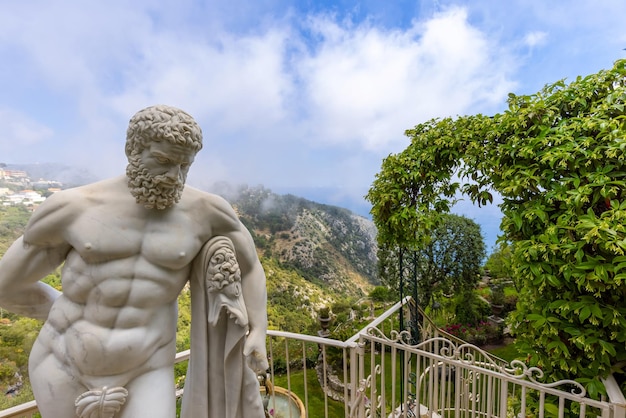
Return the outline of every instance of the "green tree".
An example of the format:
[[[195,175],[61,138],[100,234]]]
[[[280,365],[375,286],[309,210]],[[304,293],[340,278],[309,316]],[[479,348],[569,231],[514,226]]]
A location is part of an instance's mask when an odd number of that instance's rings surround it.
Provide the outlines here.
[[[374,302],[382,303],[383,302],[388,302],[393,301],[395,296],[393,291],[391,291],[388,287],[384,286],[375,286],[369,293],[369,298]]]
[[[0,322],[0,363],[7,364],[11,364],[15,367],[15,371],[19,371],[23,376],[28,377],[28,359],[31,348],[38,334],[42,324],[41,322],[31,318],[22,317],[18,317],[14,322],[4,321]],[[5,383],[0,380],[0,384]]]
[[[490,277],[495,279],[510,278],[512,277],[511,268],[511,259],[512,247],[509,243],[501,242],[497,248],[490,254],[484,266],[489,272]]]
[[[420,299],[424,306],[429,306],[434,292],[439,291],[449,294],[473,289],[479,280],[479,271],[485,255],[485,247],[479,225],[472,220],[462,216],[446,214],[431,234],[431,240],[422,250],[417,252],[417,267]]]
[[[425,307],[430,305],[436,292],[448,294],[459,292],[474,288],[479,278],[479,271],[485,255],[485,247],[479,225],[467,217],[450,214],[442,214],[437,225],[433,227],[429,241],[422,243],[421,247],[411,251],[406,251],[405,265],[413,274],[408,275],[405,292],[410,294],[417,282],[417,293],[420,304]],[[397,246],[395,252],[388,243],[380,242],[379,262],[388,269],[399,264]],[[390,275],[386,274],[381,276],[387,285],[397,290],[399,286],[397,274]],[[397,273],[397,266],[392,270]]]
[[[25,226],[31,214],[26,207],[21,205],[8,207],[2,206],[0,204],[0,257],[5,252],[15,239],[17,239],[23,232]]]
[[[591,395],[602,389],[599,378],[622,368],[626,363],[626,309],[623,301],[626,296],[626,203],[626,60],[620,60],[610,69],[567,83],[560,81],[547,85],[536,94],[520,96],[509,94],[508,110],[492,117],[478,115],[427,121],[406,132],[412,143],[401,153],[387,157],[368,194],[374,220],[384,240],[402,245],[427,242],[442,213],[449,209],[457,192],[461,191],[481,206],[491,202],[494,191],[502,195],[502,237],[512,243],[511,265],[513,277],[520,285],[517,311],[510,316],[520,350],[528,354],[530,362],[541,367],[553,378],[576,378],[586,385]],[[422,236],[414,236],[414,231],[423,231]]]

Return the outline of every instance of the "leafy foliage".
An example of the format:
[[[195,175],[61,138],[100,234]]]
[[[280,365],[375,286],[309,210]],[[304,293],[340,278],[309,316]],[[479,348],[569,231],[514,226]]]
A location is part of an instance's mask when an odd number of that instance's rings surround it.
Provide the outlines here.
[[[409,287],[418,286],[417,294],[422,306],[430,306],[433,294],[437,292],[446,294],[459,293],[473,289],[479,279],[479,272],[482,261],[485,256],[485,247],[479,225],[466,217],[449,214],[442,214],[439,223],[432,229],[429,242],[423,243],[422,247],[410,252],[406,258],[406,264],[413,273],[413,277],[418,283],[413,283],[409,279]],[[384,249],[378,254],[383,266],[397,265],[397,251],[390,251],[387,244],[383,242],[379,245]],[[398,289],[397,275],[384,275],[386,283],[394,289]],[[387,260],[391,256],[393,260]]]
[[[624,190],[626,171],[626,60],[620,60],[610,69],[576,80],[568,85],[561,81],[547,85],[536,94],[519,96],[510,93],[508,110],[490,117],[478,115],[429,121],[407,131],[412,143],[402,152],[386,158],[367,197],[373,204],[373,217],[384,242],[419,248],[429,241],[442,213],[448,211],[459,191],[481,206],[491,202],[494,191],[502,196],[502,238],[512,243],[511,265],[513,278],[519,286],[518,310],[512,314],[511,328],[516,334],[520,350],[528,354],[530,362],[541,367],[554,378],[575,377],[584,382],[592,395],[601,389],[599,378],[626,364],[626,307],[623,303],[626,293],[626,194]]]
[[[264,266],[268,283],[268,322],[270,328],[299,333],[313,333],[315,326],[316,306],[323,304],[324,294],[317,286],[309,284],[293,270],[280,269],[275,261],[264,260]]]
[[[489,313],[489,305],[479,298],[475,292],[468,289],[466,289],[455,296],[456,301],[455,308],[455,319],[458,323],[473,326],[483,321]]]
[[[0,385],[10,383],[13,379],[16,372],[26,377],[28,377],[28,359],[30,351],[42,325],[39,321],[30,318],[18,317],[13,321],[6,318],[0,319],[0,365]]]
[[[499,246],[489,255],[484,267],[489,272],[489,276],[495,279],[511,278],[512,274],[511,269],[511,258],[512,246],[505,242],[500,242]]]
[[[369,294],[370,299],[374,302],[380,303],[385,302],[397,301],[398,299],[397,294],[385,286],[377,286],[371,290]]]
[[[6,251],[13,241],[21,235],[27,222],[31,214],[26,207],[19,205],[17,206],[0,206],[0,256]]]

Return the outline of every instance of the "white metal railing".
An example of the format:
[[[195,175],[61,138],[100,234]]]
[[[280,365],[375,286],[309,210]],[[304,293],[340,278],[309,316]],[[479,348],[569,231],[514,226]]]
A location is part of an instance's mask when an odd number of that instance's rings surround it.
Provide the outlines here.
[[[370,328],[367,335],[362,334],[360,343],[370,355],[367,386],[370,405],[363,405],[357,416],[412,417],[426,415],[436,417],[450,416],[461,417],[500,417],[589,416],[616,417],[616,407],[609,402],[588,398],[582,385],[572,381],[565,381],[542,383],[542,371],[515,360],[508,368],[499,364],[480,348],[467,344],[458,345],[446,339],[437,337],[412,346],[406,343],[408,337],[397,334],[389,338],[375,328]],[[385,353],[375,356],[376,352]]]
[[[607,391],[607,395],[611,404],[614,408],[614,418],[626,418],[626,399],[623,392],[621,390],[619,385],[616,381],[613,375],[609,375],[607,378],[603,379],[603,382]]]
[[[31,418],[35,417],[35,414],[38,414],[38,409],[37,405],[35,401],[32,401],[25,403],[0,411],[0,417],[5,418]]]
[[[606,418],[626,418],[626,400],[612,376],[604,381],[609,399],[601,400],[589,398],[580,384],[570,381],[542,383],[542,372],[517,361],[508,364],[484,351],[444,333],[426,320],[426,326],[421,330],[424,341],[416,345],[411,345],[409,332],[396,332],[393,326],[397,311],[406,307],[409,298],[390,307],[387,311],[346,341],[272,330],[268,331],[268,355],[270,359],[269,381],[271,393],[278,385],[283,393],[296,399],[307,414],[302,415],[289,409],[284,418],[299,418],[303,416],[319,418],[364,418],[375,417],[388,418],[411,417],[499,418],[535,416],[596,416]],[[37,413],[37,404],[33,401],[0,412],[0,418],[34,418]],[[189,357],[189,350],[177,354],[176,362],[186,361]],[[268,405],[269,410],[276,408],[274,396]]]

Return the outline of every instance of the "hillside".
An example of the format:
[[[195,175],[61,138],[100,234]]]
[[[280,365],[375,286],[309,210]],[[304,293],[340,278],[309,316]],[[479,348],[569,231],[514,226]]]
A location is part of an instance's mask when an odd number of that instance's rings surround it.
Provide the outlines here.
[[[0,207],[0,258],[12,243],[16,239],[22,234],[31,213],[26,207],[19,205],[21,206],[9,207]]]
[[[317,313],[322,306],[327,305],[337,312],[350,306],[369,293],[372,287],[379,282],[377,276],[376,231],[372,222],[345,209],[317,203],[292,195],[277,195],[262,186],[250,187],[244,185],[235,187],[223,184],[211,191],[223,196],[232,204],[242,221],[253,235],[267,278],[269,327],[274,329],[315,334],[318,328],[316,319]]]
[[[362,297],[371,286],[378,283],[376,264],[376,231],[372,222],[345,209],[317,203],[291,195],[277,195],[262,186],[251,187],[241,186],[235,189],[227,189],[223,186],[215,192],[229,199],[242,221],[252,233],[259,251],[263,257],[277,260],[282,267],[295,270],[308,281],[344,296]]]

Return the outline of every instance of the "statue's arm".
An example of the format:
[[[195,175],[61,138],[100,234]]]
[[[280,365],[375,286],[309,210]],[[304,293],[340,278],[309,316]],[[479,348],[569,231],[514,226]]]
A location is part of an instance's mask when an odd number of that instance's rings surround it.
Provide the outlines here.
[[[43,278],[54,270],[61,262],[59,251],[54,249],[25,244],[22,236],[11,245],[0,261],[0,306],[14,313],[38,319],[45,320],[54,301],[61,293],[39,280]]]
[[[266,277],[262,266],[257,256],[253,240],[248,232],[242,225],[248,238],[250,253],[243,256],[250,258],[247,262],[247,269],[242,267],[242,291],[249,320],[249,325],[250,329],[246,343],[244,347],[244,354],[248,357],[249,363],[252,369],[259,372],[264,371],[268,368],[266,348],[266,335],[268,323],[267,318],[267,300]]]
[[[244,348],[244,353],[247,357],[249,366],[254,370],[258,372],[264,371],[268,368],[266,347],[267,317],[267,300],[266,279],[263,268],[258,258],[252,237],[244,226],[240,224],[241,230],[229,236],[235,245],[237,259],[241,270],[242,292],[249,323],[249,331]]]
[[[228,203],[224,202],[218,210],[221,216],[214,230],[215,235],[224,235],[230,238],[235,248],[237,260],[241,270],[242,282],[242,291],[249,322],[249,333],[244,348],[244,353],[248,358],[249,366],[256,371],[265,371],[268,367],[266,347],[266,335],[268,323],[267,318],[267,294],[265,273],[258,257],[252,236],[246,228],[239,220],[237,216]]]
[[[61,293],[40,280],[52,272],[62,263],[69,249],[69,245],[63,242],[60,234],[53,232],[60,230],[47,224],[59,216],[56,212],[57,206],[43,204],[31,218],[23,236],[15,241],[0,260],[0,306],[5,309],[18,314],[44,320],[47,316],[53,302]]]

